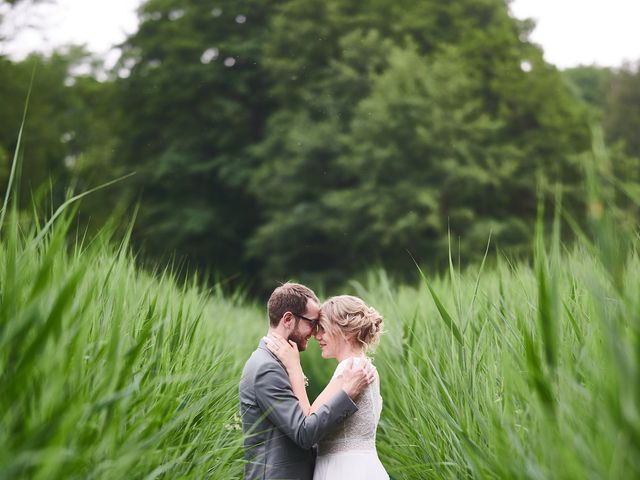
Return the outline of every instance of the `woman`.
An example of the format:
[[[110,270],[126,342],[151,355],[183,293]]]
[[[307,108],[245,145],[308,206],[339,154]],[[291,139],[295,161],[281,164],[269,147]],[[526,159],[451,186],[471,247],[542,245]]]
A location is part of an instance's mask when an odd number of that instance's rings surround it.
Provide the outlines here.
[[[319,324],[315,337],[321,346],[323,358],[336,358],[339,363],[330,382],[311,406],[305,388],[305,379],[300,363],[298,350],[295,344],[275,335],[265,338],[268,348],[283,362],[291,381],[293,391],[306,415],[314,413],[342,387],[340,374],[350,362],[364,361],[367,350],[379,341],[383,326],[383,318],[376,310],[368,306],[359,298],[347,295],[331,297],[321,307]],[[320,442],[313,480],[333,480],[348,479],[385,480],[389,478],[377,455],[375,444],[376,432],[382,406],[378,374],[376,378],[356,400],[357,411]]]

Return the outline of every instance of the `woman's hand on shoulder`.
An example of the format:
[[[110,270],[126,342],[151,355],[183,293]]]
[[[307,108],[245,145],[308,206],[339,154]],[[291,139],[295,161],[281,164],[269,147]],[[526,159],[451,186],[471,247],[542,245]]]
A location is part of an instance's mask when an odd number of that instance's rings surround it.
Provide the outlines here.
[[[294,341],[287,341],[281,336],[275,333],[269,333],[267,337],[262,337],[268,349],[277,356],[279,360],[283,363],[286,369],[291,372],[294,369],[300,367],[300,357],[297,345]]]

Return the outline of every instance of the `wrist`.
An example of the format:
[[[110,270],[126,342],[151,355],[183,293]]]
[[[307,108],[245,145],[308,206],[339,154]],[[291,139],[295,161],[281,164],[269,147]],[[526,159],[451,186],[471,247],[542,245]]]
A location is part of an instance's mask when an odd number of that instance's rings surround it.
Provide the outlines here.
[[[288,373],[292,376],[298,376],[302,378],[304,378],[304,374],[301,365],[298,363],[291,365],[285,365],[285,369],[286,368]]]
[[[345,386],[343,386],[342,389],[352,401],[356,399],[357,395],[357,393],[353,388],[349,388]]]
[[[341,389],[348,395],[351,400],[355,400],[359,392],[355,390],[357,389],[351,383],[347,382],[342,382]]]

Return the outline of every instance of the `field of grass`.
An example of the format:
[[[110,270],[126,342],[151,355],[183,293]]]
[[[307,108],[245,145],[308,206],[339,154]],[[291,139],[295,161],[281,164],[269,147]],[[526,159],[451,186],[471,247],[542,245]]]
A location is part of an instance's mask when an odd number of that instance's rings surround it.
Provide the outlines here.
[[[439,276],[423,271],[420,287],[396,285],[382,272],[372,272],[366,281],[351,284],[351,290],[384,313],[387,331],[374,358],[382,380],[384,407],[378,435],[379,456],[393,479],[456,478],[609,479],[640,478],[640,265],[634,237],[625,237],[603,216],[594,219],[595,244],[585,241],[565,251],[557,237],[545,247],[539,237],[533,264],[512,264],[499,257],[491,268],[476,267]],[[137,268],[126,242],[115,243],[107,226],[96,238],[68,238],[74,215],[69,212],[48,226],[20,220],[16,214],[8,214],[0,233],[0,479],[170,479],[240,479],[242,470],[237,387],[242,365],[266,329],[265,307],[243,297],[200,288],[196,281],[182,287],[169,272],[146,273]],[[314,341],[303,363],[316,391],[336,364],[321,359]]]

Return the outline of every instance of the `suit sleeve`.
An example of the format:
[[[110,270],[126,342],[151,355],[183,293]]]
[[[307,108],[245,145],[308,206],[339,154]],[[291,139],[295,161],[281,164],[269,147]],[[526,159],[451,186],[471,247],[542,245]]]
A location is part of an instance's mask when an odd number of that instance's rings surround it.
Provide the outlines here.
[[[317,411],[309,416],[305,416],[297,398],[293,393],[288,376],[282,367],[269,365],[257,372],[255,382],[255,391],[257,403],[273,424],[293,441],[302,448],[310,449],[316,443],[328,432],[348,416],[357,411],[357,407],[342,389]]]

